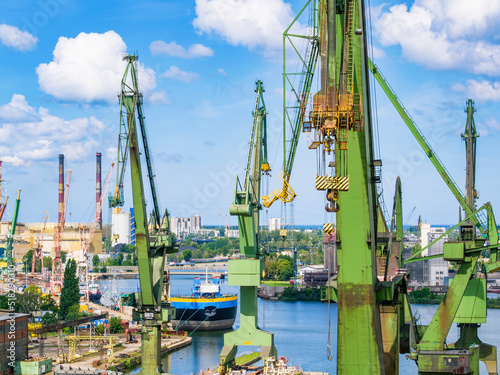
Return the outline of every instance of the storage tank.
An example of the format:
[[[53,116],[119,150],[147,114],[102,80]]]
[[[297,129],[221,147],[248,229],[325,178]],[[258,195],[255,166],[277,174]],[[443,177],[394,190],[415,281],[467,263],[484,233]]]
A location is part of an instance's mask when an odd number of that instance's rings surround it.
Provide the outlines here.
[[[112,243],[113,245],[121,243],[124,244],[130,244],[131,236],[131,216],[130,212],[122,212],[118,209],[112,213]]]

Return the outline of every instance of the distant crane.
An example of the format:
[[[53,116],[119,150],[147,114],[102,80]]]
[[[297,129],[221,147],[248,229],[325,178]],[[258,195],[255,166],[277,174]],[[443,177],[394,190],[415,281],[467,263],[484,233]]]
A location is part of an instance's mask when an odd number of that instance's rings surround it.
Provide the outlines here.
[[[44,272],[43,263],[43,255],[42,248],[44,235],[48,218],[48,213],[46,209],[40,224],[40,229],[41,229],[40,233],[36,238],[36,246],[33,250],[32,261],[32,266],[31,275],[34,276],[35,270],[36,260],[40,258],[41,266],[41,275],[43,276]],[[43,221],[43,227],[41,226]]]
[[[8,199],[9,197],[7,196],[4,203],[1,203],[2,195],[2,186],[1,186],[3,182],[2,177],[2,161],[0,161],[0,220],[1,220],[5,211],[7,204]]]

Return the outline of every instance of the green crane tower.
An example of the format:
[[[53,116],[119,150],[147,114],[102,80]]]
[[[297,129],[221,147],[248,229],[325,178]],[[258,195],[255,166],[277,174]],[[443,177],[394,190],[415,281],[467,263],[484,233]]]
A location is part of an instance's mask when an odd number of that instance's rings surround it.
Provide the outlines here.
[[[10,234],[8,238],[5,250],[4,259],[6,259],[7,264],[7,268],[8,267],[12,266],[12,259],[13,243],[19,210],[20,202],[20,196],[21,190],[19,190],[18,195],[15,206],[14,213],[12,220]]]
[[[258,324],[258,314],[257,289],[260,285],[261,276],[264,269],[264,254],[260,253],[259,238],[259,212],[262,208],[260,203],[261,175],[270,171],[266,157],[267,153],[266,120],[266,109],[263,96],[264,91],[262,83],[259,79],[256,83],[256,100],[253,115],[253,122],[244,180],[242,186],[237,176],[236,182],[234,202],[230,207],[230,214],[238,216],[238,222],[241,259],[229,260],[228,265],[228,284],[240,286],[240,326],[237,330],[224,334],[224,346],[220,356],[219,369],[220,375],[225,373],[233,365],[238,346],[260,346],[262,359],[277,355],[273,334],[259,329]]]
[[[137,60],[137,55],[130,54],[123,57],[127,64],[121,83],[120,102],[120,128],[118,162],[119,169],[118,176],[123,175],[128,152],[130,160],[131,179],[135,222],[135,232],[140,284],[140,292],[122,296],[122,304],[134,307],[133,314],[133,319],[141,322],[142,326],[141,334],[142,346],[142,365],[141,374],[150,375],[163,372],[161,362],[161,325],[171,320],[175,310],[171,307],[168,300],[162,300],[163,289],[168,286],[168,281],[165,276],[165,260],[166,254],[175,252],[174,238],[169,228],[168,211],[161,220],[157,198],[150,154],[147,141],[144,117],[142,111],[142,94],[139,92],[135,65]],[[143,143],[143,151],[146,161],[149,183],[153,200],[153,221],[148,224],[146,211],[145,196],[142,176],[136,115],[138,121]],[[116,191],[120,192],[123,187],[118,185]],[[117,184],[121,183],[123,179],[118,179]],[[119,195],[117,201],[121,200]]]
[[[453,262],[459,266],[458,271],[429,325],[425,328],[409,321],[410,329],[406,332],[409,339],[408,351],[411,359],[417,361],[419,374],[449,374],[463,371],[467,374],[479,375],[479,361],[483,361],[486,365],[489,374],[497,374],[497,348],[485,343],[478,338],[477,329],[480,323],[486,322],[486,279],[477,277],[480,269],[485,273],[497,272],[500,268],[498,236],[496,224],[491,204],[488,202],[476,211],[475,206],[474,180],[475,160],[475,141],[476,135],[473,117],[474,110],[472,101],[468,101],[466,131],[467,177],[466,188],[468,193],[464,195],[398,98],[377,66],[369,61],[370,70],[435,168],[466,213],[466,218],[405,260],[405,264],[416,261],[441,257],[447,261]],[[424,250],[458,228],[458,241],[449,241],[443,244],[443,254],[419,257]],[[445,343],[448,333],[453,323],[457,323],[460,331],[459,340],[455,343]],[[491,250],[490,260],[481,266],[478,261],[482,251]],[[479,238],[475,236],[476,228],[484,235]]]

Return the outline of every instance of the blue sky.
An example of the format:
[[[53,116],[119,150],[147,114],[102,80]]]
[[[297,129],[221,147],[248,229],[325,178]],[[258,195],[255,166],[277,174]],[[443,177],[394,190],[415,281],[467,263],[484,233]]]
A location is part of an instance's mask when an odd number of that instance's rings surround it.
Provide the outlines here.
[[[276,0],[120,1],[21,0],[0,2],[0,154],[7,193],[13,198],[17,189],[22,189],[20,221],[37,222],[47,208],[52,221],[57,217],[57,155],[64,152],[67,170],[72,169],[67,221],[87,222],[92,219],[95,196],[95,152],[103,153],[103,179],[115,158],[119,117],[117,95],[124,66],[120,56],[126,51],[139,51],[139,77],[161,204],[175,216],[202,214],[204,224],[224,224],[233,195],[235,175],[243,175],[252,118],[255,79],[264,81],[269,127],[269,160],[274,174],[265,184],[270,191],[280,186],[278,176],[282,162],[282,33],[305,2]],[[418,0],[413,2],[371,0],[371,11],[374,52],[373,58],[463,190],[465,175],[464,145],[459,137],[465,125],[464,100],[474,97],[477,106],[476,125],[479,129],[477,187],[480,194],[479,204],[488,201],[497,207],[496,182],[500,117],[496,110],[500,95],[499,70],[500,62],[499,27],[500,4],[489,1]],[[419,214],[429,223],[453,223],[458,216],[458,205],[423,154],[382,92],[376,90],[377,110],[386,202],[391,203],[395,176],[402,176],[405,217],[416,207],[415,213],[407,224],[415,223]],[[314,190],[315,154],[308,149],[306,137],[301,137],[291,182],[298,195],[293,208],[296,224],[322,224],[325,219],[323,194]],[[276,202],[266,214],[270,217],[281,216],[282,207]],[[12,204],[6,213],[9,220],[13,213]],[[234,225],[237,221],[227,215],[228,223]],[[126,206],[132,206],[129,191]],[[109,212],[103,211],[105,222]]]

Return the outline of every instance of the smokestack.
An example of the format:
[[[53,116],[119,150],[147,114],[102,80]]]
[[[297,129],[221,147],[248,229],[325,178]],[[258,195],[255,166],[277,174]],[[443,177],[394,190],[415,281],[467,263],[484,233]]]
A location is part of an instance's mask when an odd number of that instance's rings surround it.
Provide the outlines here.
[[[2,162],[0,159],[0,207],[2,206],[1,202],[2,198],[2,192],[1,188],[2,178]]]
[[[63,154],[59,154],[59,201],[58,218],[58,222],[62,224],[64,212],[64,156]]]
[[[99,204],[101,200],[101,194],[102,190],[101,183],[101,153],[96,153],[96,211]],[[98,230],[102,230],[102,206],[101,209],[99,213],[96,212],[96,217],[98,214],[97,221],[97,225],[96,229]]]

